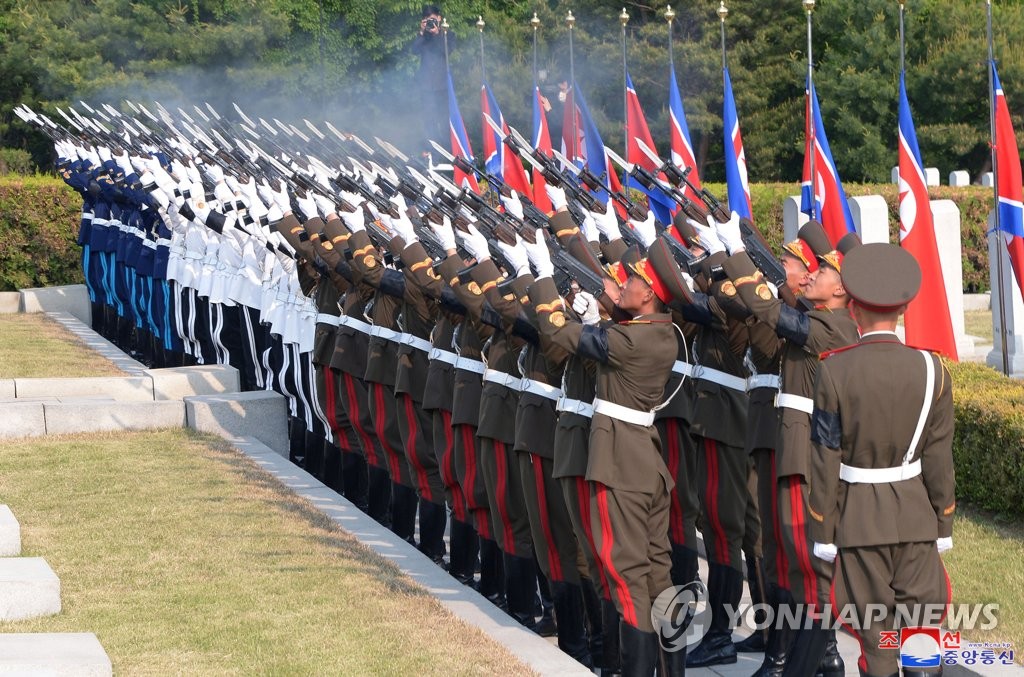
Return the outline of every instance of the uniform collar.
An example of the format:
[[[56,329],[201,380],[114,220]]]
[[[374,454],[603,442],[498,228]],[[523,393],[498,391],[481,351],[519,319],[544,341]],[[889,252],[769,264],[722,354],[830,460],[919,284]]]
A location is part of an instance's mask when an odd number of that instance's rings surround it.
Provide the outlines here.
[[[860,336],[860,343],[877,342],[897,342],[902,343],[897,333],[893,331],[882,330],[865,333]]]

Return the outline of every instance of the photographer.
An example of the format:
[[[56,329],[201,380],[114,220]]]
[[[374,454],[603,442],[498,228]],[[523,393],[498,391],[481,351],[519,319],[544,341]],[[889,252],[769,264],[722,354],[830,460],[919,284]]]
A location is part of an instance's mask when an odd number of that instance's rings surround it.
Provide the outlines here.
[[[441,26],[443,19],[440,8],[436,5],[426,5],[423,9],[418,36],[411,45],[411,52],[420,56],[420,65],[417,76],[417,81],[421,94],[424,130],[427,138],[446,143],[448,138],[448,110],[445,47],[445,38]],[[448,50],[452,50],[455,44],[454,34],[450,33],[447,36]]]

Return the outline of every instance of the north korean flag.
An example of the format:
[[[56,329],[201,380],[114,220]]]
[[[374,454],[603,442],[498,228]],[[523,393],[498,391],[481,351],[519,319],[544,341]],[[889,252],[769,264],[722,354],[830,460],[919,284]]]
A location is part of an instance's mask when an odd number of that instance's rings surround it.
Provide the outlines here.
[[[626,158],[628,162],[636,164],[653,173],[658,173],[660,168],[640,147],[638,141],[642,141],[647,147],[657,152],[631,78],[627,72],[625,76],[626,96],[626,123],[627,139]],[[648,190],[630,177],[627,181],[627,185],[639,190],[648,196],[648,203],[656,218],[663,224],[668,225],[672,224],[672,213],[676,206],[675,202],[667,197],[660,190]]]
[[[958,357],[946,291],[938,250],[923,165],[905,86],[905,73],[900,75],[898,134],[899,138],[898,160],[899,188],[900,245],[915,257],[922,271],[922,280],[920,292],[908,306],[905,317],[906,341],[908,345],[941,353],[956,361]]]
[[[696,188],[702,188],[698,172],[681,96],[678,87],[673,64],[670,70],[669,104],[671,151],[671,159],[674,165],[683,170],[690,169],[688,177]],[[687,186],[685,194],[692,200],[699,200],[699,196],[695,194]]]
[[[738,117],[728,68],[723,69],[724,91],[723,121],[724,125],[725,163],[729,208],[740,216],[752,220],[752,212],[747,167]]]
[[[833,244],[849,232],[856,231],[847,199],[829,147],[814,87],[810,83],[807,93],[805,136],[805,154],[801,211],[821,222]],[[811,198],[810,158],[813,151],[815,168],[814,199]],[[812,139],[815,145],[811,148]]]
[[[484,117],[482,124],[484,145],[485,169],[487,173],[500,179],[518,193],[532,200],[532,192],[522,164],[514,154],[508,151],[500,137],[486,122]],[[481,89],[481,104],[482,114],[490,117],[502,130],[506,136],[509,131],[500,109],[488,85],[484,83]]]
[[[533,128],[532,141],[533,147],[548,156],[552,157],[552,147],[549,129],[541,93],[539,88],[535,83],[533,101]],[[554,210],[545,191],[545,180],[542,173],[534,167],[532,171],[533,185],[533,200],[536,207],[544,212],[549,214]]]
[[[996,167],[998,178],[998,203],[999,227],[1006,241],[1011,263],[1019,288],[1024,291],[1024,202],[1022,194],[1022,173],[1019,152],[1011,119],[1004,93],[997,75],[995,63],[991,62],[996,104]]]
[[[474,160],[473,154],[456,98],[450,71],[447,74],[447,82],[449,105],[449,122],[451,146],[451,151],[454,156],[466,158],[471,164]],[[458,186],[463,187],[468,186],[475,192],[480,193],[479,186],[474,175],[462,171],[457,166],[454,170],[454,183]]]

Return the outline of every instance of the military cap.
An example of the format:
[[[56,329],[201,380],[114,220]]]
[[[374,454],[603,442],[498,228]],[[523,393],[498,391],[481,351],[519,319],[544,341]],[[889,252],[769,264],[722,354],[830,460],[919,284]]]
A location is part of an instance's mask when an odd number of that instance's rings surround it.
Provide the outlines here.
[[[625,250],[619,261],[609,264],[606,268],[609,275],[621,286],[625,283],[629,273],[628,265],[638,262],[642,257],[642,253],[637,245],[632,245]]]
[[[844,259],[850,252],[861,245],[861,240],[858,234],[854,232],[849,232],[840,239],[836,245],[835,249],[825,254],[818,257],[821,262],[828,265],[841,273]]]
[[[783,246],[783,252],[801,261],[807,268],[809,272],[815,272],[819,266],[818,257],[826,254],[832,250],[827,234],[819,221],[809,221],[800,228],[797,238]]]
[[[892,311],[909,302],[916,296],[920,288],[922,276],[920,267],[912,255],[899,246],[887,243],[873,243],[853,248],[844,258],[841,274],[844,287],[851,298],[867,309],[882,312]]]
[[[648,250],[647,257],[626,265],[629,271],[642,279],[647,283],[662,302],[667,304],[676,299],[688,303],[692,302],[692,296],[684,278],[668,247],[662,239],[658,238],[652,244]]]

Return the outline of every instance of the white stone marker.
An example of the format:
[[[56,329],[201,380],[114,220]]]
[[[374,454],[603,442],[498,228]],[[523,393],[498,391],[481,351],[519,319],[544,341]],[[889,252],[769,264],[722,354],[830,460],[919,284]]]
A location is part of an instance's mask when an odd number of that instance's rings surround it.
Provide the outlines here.
[[[969,172],[962,170],[954,171],[949,174],[949,185],[957,187],[970,186],[970,176]]]
[[[7,505],[0,505],[0,556],[7,557],[18,556],[21,552],[21,548],[20,525],[10,509]]]
[[[899,181],[899,166],[894,166],[891,171],[891,182],[898,185]]]
[[[961,232],[961,215],[956,203],[950,200],[932,200],[931,204],[936,240],[958,355],[962,361],[974,354],[974,339],[966,335],[964,316],[963,271]]]
[[[790,242],[796,239],[801,226],[810,220],[807,214],[803,213],[800,209],[801,205],[801,195],[785,197],[783,208],[784,243]]]
[[[889,220],[888,206],[884,198],[878,195],[852,197],[848,199],[856,229],[863,243],[889,243]]]
[[[1005,337],[1007,347],[1009,371],[1011,375],[1024,378],[1024,302],[1020,289],[1015,280],[1007,251],[997,237],[1003,237],[1003,233],[993,233],[988,236],[989,244],[990,276],[992,292],[993,346],[986,359],[987,365],[1001,371],[1003,367],[1002,356],[1002,345]],[[1004,287],[1008,292],[1003,303],[1006,321],[1006,337],[1000,335],[1000,299],[1001,291],[998,286],[998,274],[995,266],[997,261],[1002,264]],[[990,213],[988,221],[989,231],[994,227],[993,213]]]
[[[925,168],[925,171],[926,186],[940,186],[940,178],[939,169],[932,167]]]
[[[988,172],[983,174],[981,178],[981,185],[985,187],[993,187],[994,183],[993,172]]]

